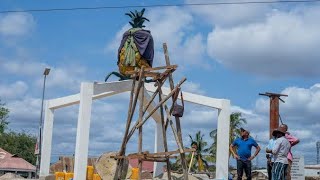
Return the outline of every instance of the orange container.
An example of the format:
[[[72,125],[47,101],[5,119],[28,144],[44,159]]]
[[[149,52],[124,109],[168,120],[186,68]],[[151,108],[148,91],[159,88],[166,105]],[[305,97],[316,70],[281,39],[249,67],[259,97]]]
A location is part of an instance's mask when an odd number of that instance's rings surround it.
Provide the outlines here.
[[[101,180],[101,176],[100,178],[99,174],[94,174],[93,176],[93,180]]]
[[[132,173],[130,177],[131,180],[137,180],[139,177],[139,168],[132,168]]]
[[[65,180],[65,173],[63,172],[55,172],[55,180]]]
[[[65,173],[65,180],[72,180],[74,176],[74,173]]]
[[[94,168],[93,166],[87,166],[87,180],[93,180]]]

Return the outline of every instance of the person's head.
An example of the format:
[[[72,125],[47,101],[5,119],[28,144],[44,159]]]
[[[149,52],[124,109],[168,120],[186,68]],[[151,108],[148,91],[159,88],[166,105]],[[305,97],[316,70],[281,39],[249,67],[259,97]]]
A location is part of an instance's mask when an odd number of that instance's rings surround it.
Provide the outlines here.
[[[280,124],[282,125],[278,126],[286,132],[288,131],[288,126],[285,124]]]
[[[273,130],[272,134],[275,138],[279,138],[283,136],[285,136],[286,131],[285,133],[284,129],[278,128],[277,128]]]
[[[242,138],[248,138],[250,134],[250,131],[246,130],[248,129],[240,128],[240,134]]]
[[[197,146],[198,147],[196,142],[192,142],[191,144],[191,148],[193,148],[197,150]]]

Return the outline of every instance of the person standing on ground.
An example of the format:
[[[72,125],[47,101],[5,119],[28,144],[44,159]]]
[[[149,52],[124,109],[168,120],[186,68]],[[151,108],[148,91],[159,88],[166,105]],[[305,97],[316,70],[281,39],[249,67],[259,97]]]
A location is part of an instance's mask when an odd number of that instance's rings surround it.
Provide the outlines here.
[[[244,128],[240,128],[241,133],[241,137],[237,138],[230,146],[230,150],[233,155],[233,156],[237,161],[237,180],[241,180],[243,175],[244,170],[246,175],[247,179],[247,180],[251,180],[251,162],[258,154],[261,148],[260,147],[254,139],[249,136],[250,132]],[[253,146],[257,149],[256,150],[253,156],[251,154],[251,150]],[[235,153],[234,147],[237,147],[237,153]]]
[[[268,153],[267,151],[268,149],[271,150],[273,149],[276,139],[273,135],[272,137],[269,141],[268,145],[266,149],[267,155],[266,153],[267,161],[267,165],[268,179],[271,180],[272,180],[272,167],[274,163],[274,155],[273,157],[272,153]]]
[[[273,154],[275,159],[274,162],[272,169],[272,180],[285,180],[286,176],[286,172],[288,165],[288,161],[287,157],[291,146],[289,142],[285,137],[285,132],[283,129],[279,128],[273,131],[272,135],[276,137],[276,141],[273,148],[271,149],[267,149],[266,151]]]
[[[288,132],[288,126],[285,124],[281,124],[280,127],[285,133],[285,138],[289,141],[291,146],[292,147],[299,143],[300,141],[299,139],[292,135]],[[288,155],[288,167],[286,173],[286,178],[287,180],[291,180],[291,169],[293,157],[293,155],[291,151],[291,147],[290,149]]]

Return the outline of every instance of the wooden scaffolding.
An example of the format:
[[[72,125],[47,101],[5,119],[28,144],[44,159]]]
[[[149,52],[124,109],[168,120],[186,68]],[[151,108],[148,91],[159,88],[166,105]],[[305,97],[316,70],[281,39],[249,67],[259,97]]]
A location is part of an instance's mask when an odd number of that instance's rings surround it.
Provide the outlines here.
[[[173,79],[173,72],[177,69],[177,65],[170,65],[170,61],[166,43],[164,43],[163,48],[165,56],[166,66],[151,68],[145,68],[143,67],[139,70],[128,72],[131,76],[133,80],[131,89],[127,120],[124,135],[119,153],[115,156],[110,157],[117,160],[117,168],[114,179],[123,179],[122,175],[125,170],[124,165],[124,160],[135,158],[139,161],[138,165],[139,169],[139,179],[141,179],[142,171],[142,161],[165,162],[166,164],[166,170],[168,175],[168,179],[170,180],[171,178],[170,164],[169,159],[175,156],[172,154],[180,154],[182,168],[185,180],[188,180],[188,170],[185,156],[185,152],[193,152],[195,149],[184,149],[180,121],[179,117],[175,115],[175,124],[172,119],[172,113],[180,92],[181,86],[186,80],[186,78],[182,78],[179,83],[175,85]],[[164,152],[150,153],[147,151],[143,151],[142,140],[143,126],[146,122],[158,109],[160,111],[164,149]],[[145,104],[143,103],[144,95],[144,84],[147,78],[151,78],[155,83],[157,90],[153,93],[149,102]],[[125,155],[127,144],[136,130],[138,130],[138,152],[136,153]],[[178,150],[174,151],[168,151],[167,136],[167,129],[170,124],[175,140],[177,144]],[[168,95],[164,97],[162,91],[162,87],[167,80],[169,81],[171,91]],[[133,117],[135,112],[138,99],[141,99],[139,106],[139,111],[138,118],[133,126],[131,126]],[[158,95],[159,101],[152,111],[147,115],[146,114],[148,108]],[[166,102],[171,98],[172,104],[169,108]]]

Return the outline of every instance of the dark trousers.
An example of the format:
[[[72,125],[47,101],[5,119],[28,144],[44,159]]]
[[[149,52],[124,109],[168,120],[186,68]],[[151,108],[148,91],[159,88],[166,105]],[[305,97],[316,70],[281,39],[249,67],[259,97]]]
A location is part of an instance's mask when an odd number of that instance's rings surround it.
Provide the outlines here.
[[[268,178],[270,180],[272,180],[272,170],[273,162],[267,162],[267,166]]]
[[[275,180],[285,180],[286,178],[286,172],[288,165],[289,164],[284,164],[279,162],[275,162],[272,169],[272,179]]]
[[[251,161],[249,161],[237,160],[237,172],[238,178],[236,179],[241,180],[242,180],[243,173],[245,170],[245,172],[247,179],[247,180],[251,180]]]

